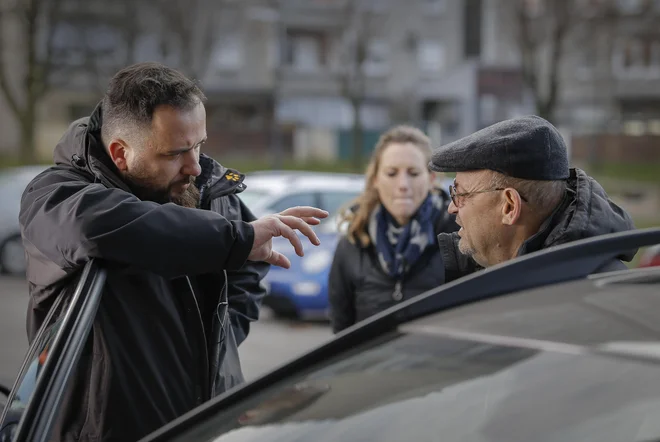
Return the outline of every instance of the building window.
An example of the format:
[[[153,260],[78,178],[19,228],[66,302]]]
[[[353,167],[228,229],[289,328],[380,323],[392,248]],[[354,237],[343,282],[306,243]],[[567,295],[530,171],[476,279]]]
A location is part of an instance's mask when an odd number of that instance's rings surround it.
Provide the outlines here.
[[[614,74],[619,77],[627,77],[660,78],[660,39],[656,39],[639,37],[635,38],[634,37],[619,41],[615,47],[612,60],[612,66]]]
[[[447,5],[447,0],[422,0],[422,8],[425,14],[438,15],[444,13],[446,9]]]
[[[592,78],[597,66],[598,58],[597,48],[589,44],[582,50],[577,52],[577,61],[576,78],[584,80],[588,80]]]
[[[643,136],[646,132],[646,125],[643,121],[639,120],[630,120],[623,123],[623,130],[625,135],[636,136]]]
[[[438,41],[427,40],[425,41],[421,41],[418,46],[418,62],[420,70],[424,72],[429,72],[433,73],[442,71],[445,67],[445,53],[443,44]]]
[[[319,32],[309,31],[300,31],[288,30],[286,37],[286,64],[299,71],[316,71],[321,67],[326,65],[326,42],[323,34]]]
[[[215,67],[219,70],[237,70],[243,65],[242,46],[239,36],[235,35],[229,35],[222,38],[220,38],[215,51],[214,58],[213,56]]]
[[[381,14],[387,12],[390,7],[390,3],[389,0],[362,0],[359,4],[361,10],[373,13]],[[355,0],[349,0],[352,1],[357,1]]]
[[[379,39],[375,39],[368,42],[366,50],[366,58],[362,67],[364,74],[368,76],[384,76],[388,74],[389,70],[389,56],[390,54],[388,42]]]
[[[621,13],[626,14],[637,14],[643,11],[644,7],[648,0],[617,0],[616,4],[617,8]]]
[[[482,25],[482,0],[465,0],[464,7],[464,33],[463,37],[464,45],[464,56],[467,58],[480,57],[481,53]]]

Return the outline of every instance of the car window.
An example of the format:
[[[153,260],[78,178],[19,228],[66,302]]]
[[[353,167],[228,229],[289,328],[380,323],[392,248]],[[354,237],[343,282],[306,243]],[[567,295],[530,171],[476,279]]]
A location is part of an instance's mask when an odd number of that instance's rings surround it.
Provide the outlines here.
[[[18,439],[16,440],[44,441],[49,440],[57,416],[62,410],[58,407],[64,399],[66,389],[72,378],[92,327],[101,298],[107,272],[92,258],[85,266],[80,274],[80,278],[73,293],[64,292],[59,295],[50,309],[34,340],[30,346],[14,387],[8,399],[8,404],[0,422],[0,441]]]
[[[49,351],[51,346],[61,327],[64,315],[60,314],[59,311],[64,311],[66,307],[53,306],[53,308],[57,308],[59,312],[53,312],[51,317],[56,319],[38,335],[35,341],[31,346],[25,360],[23,368],[19,374],[14,390],[14,394],[10,396],[10,400],[0,422],[3,426],[2,431],[2,435],[11,434],[16,429],[29,401],[32,397],[43,367],[50,355]]]
[[[172,440],[189,441],[237,442],[283,440],[331,442],[339,440],[418,441],[437,441],[440,434],[443,441],[505,442],[642,441],[660,438],[660,371],[656,365],[593,354],[542,350],[476,342],[422,334],[400,334],[372,346],[352,349],[350,354],[305,374],[296,376],[238,402],[232,402],[219,413]]]
[[[239,197],[248,208],[252,209],[264,199],[268,197],[269,193],[265,191],[259,190],[253,190],[249,188],[238,194]]]
[[[329,212],[330,214],[334,214],[341,208],[359,195],[360,191],[339,191],[325,192],[325,191],[320,193],[320,207],[325,210]]]
[[[300,206],[315,206],[318,204],[316,199],[316,195],[311,192],[302,192],[300,193],[290,194],[283,197],[279,199],[270,205],[270,211],[274,213],[278,213],[283,211],[291,207]]]

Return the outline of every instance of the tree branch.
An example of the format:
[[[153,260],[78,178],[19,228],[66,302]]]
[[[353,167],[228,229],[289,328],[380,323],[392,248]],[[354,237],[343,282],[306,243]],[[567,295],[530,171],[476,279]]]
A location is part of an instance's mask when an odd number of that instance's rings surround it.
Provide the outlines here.
[[[553,4],[554,11],[553,24],[550,43],[552,48],[551,56],[550,60],[549,87],[548,95],[543,106],[551,112],[554,108],[558,97],[560,69],[563,56],[565,39],[569,31],[571,24],[571,15],[566,1],[562,0],[556,0]]]
[[[3,32],[0,30],[0,90],[2,90],[4,96],[13,114],[18,118],[21,114],[21,110],[18,103],[18,100],[12,91],[12,89],[9,84],[9,76],[5,62],[6,50]],[[0,10],[0,24],[2,24],[10,13],[5,10]]]
[[[54,69],[54,54],[55,50],[54,43],[54,38],[60,19],[61,14],[62,0],[50,0],[48,1],[50,8],[47,13],[48,21],[47,25],[48,29],[46,44],[46,50],[43,62],[41,64],[39,83],[40,83],[40,87],[38,91],[36,91],[37,97],[42,97],[48,92],[50,85],[50,77]]]
[[[514,14],[516,18],[518,33],[517,39],[521,55],[521,59],[523,79],[533,93],[535,101],[539,101],[541,98],[538,80],[537,63],[537,58],[538,44],[534,39],[531,34],[529,18],[525,9],[523,0],[517,0],[514,6]]]

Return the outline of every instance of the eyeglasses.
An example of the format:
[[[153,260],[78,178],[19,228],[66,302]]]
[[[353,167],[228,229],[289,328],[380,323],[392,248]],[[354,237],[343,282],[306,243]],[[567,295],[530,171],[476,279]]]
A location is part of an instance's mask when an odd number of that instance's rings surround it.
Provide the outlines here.
[[[455,184],[449,185],[449,193],[453,203],[457,207],[462,207],[463,202],[465,197],[477,194],[506,190],[506,188],[496,188],[477,191],[470,192],[466,192],[458,193],[456,189]],[[524,202],[527,202],[526,198],[518,192],[521,198]]]

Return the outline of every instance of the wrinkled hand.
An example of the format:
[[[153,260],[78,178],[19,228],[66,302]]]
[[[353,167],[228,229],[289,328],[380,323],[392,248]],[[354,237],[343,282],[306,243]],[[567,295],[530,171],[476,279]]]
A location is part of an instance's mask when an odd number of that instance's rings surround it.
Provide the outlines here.
[[[278,214],[265,216],[256,220],[251,223],[254,230],[254,241],[252,250],[248,257],[249,261],[263,261],[270,264],[290,269],[291,262],[285,256],[272,249],[272,238],[281,236],[287,238],[295,249],[297,255],[302,257],[304,253],[302,243],[295,230],[298,230],[308,238],[312,244],[319,245],[320,241],[310,226],[320,224],[320,219],[328,217],[328,212],[314,207],[302,206],[288,209]]]

